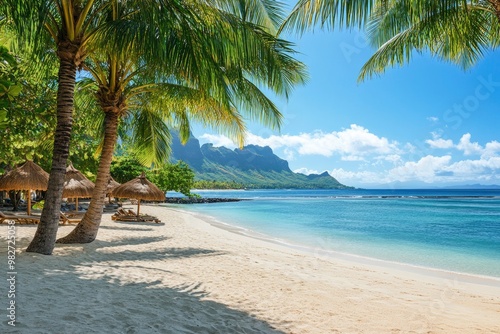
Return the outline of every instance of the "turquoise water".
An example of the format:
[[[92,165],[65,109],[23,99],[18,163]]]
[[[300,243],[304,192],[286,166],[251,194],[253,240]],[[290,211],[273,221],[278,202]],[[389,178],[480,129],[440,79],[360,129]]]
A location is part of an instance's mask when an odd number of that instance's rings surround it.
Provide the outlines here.
[[[291,190],[257,191],[202,191],[196,192],[205,197],[228,197],[245,198],[251,200],[236,202],[189,205],[179,206],[183,209],[209,215],[220,221],[266,235],[270,238],[297,245],[305,246],[316,252],[331,251],[352,254],[383,260],[464,273],[500,277],[500,190]]]

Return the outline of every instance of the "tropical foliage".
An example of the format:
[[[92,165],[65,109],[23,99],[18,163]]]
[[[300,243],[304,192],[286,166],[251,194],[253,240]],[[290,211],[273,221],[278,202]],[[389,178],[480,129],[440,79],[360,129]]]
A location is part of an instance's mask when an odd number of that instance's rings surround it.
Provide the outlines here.
[[[166,192],[169,191],[174,191],[179,192],[187,196],[191,196],[191,190],[194,184],[194,173],[186,163],[180,161],[175,164],[169,164],[165,165],[160,168],[152,170],[148,175],[148,178],[158,186],[162,190]]]
[[[452,62],[464,68],[468,68],[481,59],[488,50],[498,47],[500,42],[500,1],[465,0],[457,1],[412,1],[377,1],[367,26],[367,32],[370,39],[377,50],[361,70],[360,80],[377,73],[382,73],[388,66],[403,65],[411,60],[413,51],[420,53],[427,52],[441,59]]]
[[[55,74],[48,72],[43,76],[32,75],[30,62],[18,55],[8,52],[14,62],[4,63],[0,67],[0,77],[17,87],[14,94],[0,96],[1,103],[0,117],[4,114],[2,138],[0,142],[0,167],[11,168],[28,160],[33,160],[45,170],[50,170],[56,120],[56,112],[57,78]],[[99,142],[99,128],[94,127],[92,122],[96,119],[91,112],[91,106],[84,104],[78,96],[75,102],[75,124],[71,137],[72,144],[69,157],[75,166],[89,178],[94,179],[97,163],[95,155]]]
[[[23,81],[22,88],[16,98],[9,102],[10,106],[6,109],[6,117],[2,137],[0,144],[0,161],[12,167],[27,160],[33,160],[40,164],[45,170],[50,169],[50,163],[52,155],[52,151],[53,133],[56,121],[54,113],[54,108],[56,96],[56,80],[50,80],[43,81]]]
[[[121,156],[118,156],[114,158],[110,168],[111,175],[116,182],[120,183],[124,183],[129,181],[139,176],[142,172],[146,172],[148,169],[144,166],[134,157],[130,155],[125,155]]]
[[[190,191],[193,187],[194,181],[194,173],[186,163],[179,161],[175,164],[166,163],[157,168],[149,169],[142,165],[136,157],[130,155],[116,156],[111,165],[111,175],[116,182],[123,183],[131,180],[145,172],[148,179],[164,191],[175,191],[183,193],[187,196],[191,195]]]
[[[194,189],[244,189],[245,185],[242,184],[235,181],[229,181],[209,180],[195,180],[193,186]]]
[[[490,49],[498,47],[500,43],[500,0],[444,0],[440,1],[422,0],[396,1],[378,0],[299,0],[281,30],[290,30],[296,27],[301,33],[317,25],[328,28],[366,28],[369,39],[377,50],[361,70],[360,81],[378,73],[382,73],[387,67],[407,64],[416,53],[428,53],[441,59],[455,63],[464,68],[474,65]]]
[[[13,55],[9,51],[6,47],[0,44],[0,129],[4,129],[7,125],[7,108],[19,94],[22,88],[14,74],[17,67],[17,62]]]
[[[12,53],[5,46],[0,46],[0,126],[2,130],[2,139],[0,143],[0,166],[13,167],[27,160],[34,160],[46,169],[50,167],[51,151],[50,147],[52,143],[55,124],[55,117],[54,112],[56,96],[56,81],[54,77],[47,77],[43,79],[32,77],[29,73],[29,64],[21,58]]]

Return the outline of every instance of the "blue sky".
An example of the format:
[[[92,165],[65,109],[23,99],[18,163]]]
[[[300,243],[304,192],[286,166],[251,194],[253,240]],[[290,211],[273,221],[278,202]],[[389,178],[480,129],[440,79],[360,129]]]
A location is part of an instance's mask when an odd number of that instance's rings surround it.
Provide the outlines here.
[[[327,171],[345,185],[368,188],[389,187],[428,187],[475,184],[500,184],[500,68],[498,62],[500,51],[491,51],[471,69],[466,70],[428,55],[415,54],[411,62],[403,67],[389,69],[382,75],[357,83],[357,77],[362,66],[374,51],[366,42],[365,33],[344,31],[326,32],[316,28],[314,32],[288,38],[296,43],[297,57],[307,65],[310,77],[308,84],[296,88],[288,100],[274,99],[285,117],[281,131],[272,131],[258,124],[248,122],[247,144],[270,146],[277,155],[288,161],[291,170],[307,174]],[[236,147],[228,138],[205,128],[194,126],[193,133],[202,143],[210,142],[217,146]]]

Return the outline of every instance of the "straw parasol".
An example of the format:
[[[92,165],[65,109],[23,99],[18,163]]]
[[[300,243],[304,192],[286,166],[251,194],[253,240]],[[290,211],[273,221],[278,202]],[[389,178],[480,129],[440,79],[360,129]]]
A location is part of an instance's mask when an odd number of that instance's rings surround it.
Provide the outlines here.
[[[78,170],[70,162],[66,170],[66,173],[62,197],[69,198],[75,198],[76,206],[76,211],[78,211],[78,198],[91,197],[94,187],[94,183],[87,178]]]
[[[23,165],[12,170],[4,175],[0,180],[0,190],[28,190],[27,200],[28,198],[27,214],[31,215],[31,190],[47,190],[48,184],[49,174],[31,160],[27,160]]]
[[[140,203],[141,199],[145,200],[158,201],[165,201],[165,193],[147,179],[144,172],[140,176],[119,186],[112,191],[112,194],[114,197],[138,199],[137,215],[139,215]]]
[[[120,186],[120,183],[116,182],[111,175],[109,178],[107,187],[106,192],[108,196],[109,199],[109,203],[111,203],[111,194],[114,189],[119,186]]]

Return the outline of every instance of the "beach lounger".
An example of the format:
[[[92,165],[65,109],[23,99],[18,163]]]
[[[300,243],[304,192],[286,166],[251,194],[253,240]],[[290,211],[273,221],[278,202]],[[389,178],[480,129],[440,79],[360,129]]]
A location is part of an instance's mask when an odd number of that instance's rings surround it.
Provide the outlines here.
[[[162,221],[161,220],[154,216],[147,215],[143,214],[137,215],[134,211],[130,210],[125,210],[121,208],[119,209],[118,209],[116,213],[112,215],[112,220],[120,221],[141,222],[154,222],[159,223]]]
[[[6,213],[0,211],[0,223],[3,223],[4,221],[8,221],[12,220],[19,224],[38,224],[40,221],[40,216],[32,215],[24,215],[18,214],[20,215],[14,214],[4,214]]]
[[[119,208],[112,216],[112,220],[117,220],[114,218],[119,217],[130,215],[129,213],[122,208]]]

